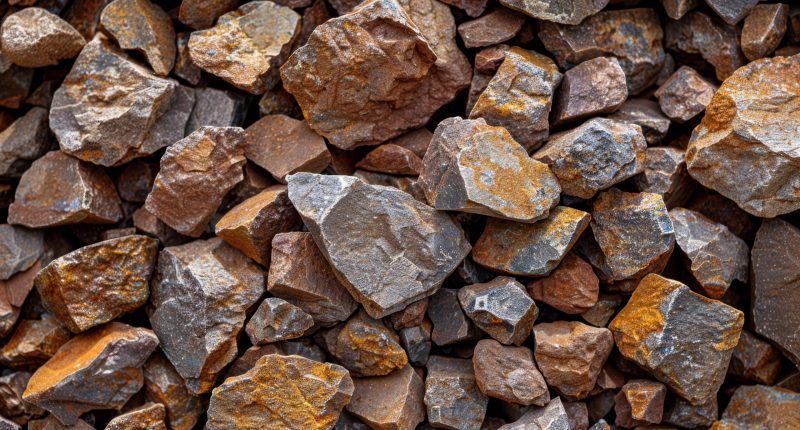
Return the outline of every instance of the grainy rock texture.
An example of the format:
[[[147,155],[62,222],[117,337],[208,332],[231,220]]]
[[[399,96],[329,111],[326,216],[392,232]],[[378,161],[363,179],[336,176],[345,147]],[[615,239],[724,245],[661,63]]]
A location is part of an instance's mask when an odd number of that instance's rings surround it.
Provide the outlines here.
[[[401,369],[383,377],[361,378],[353,379],[354,389],[353,396],[346,407],[347,411],[376,429],[414,430],[418,424],[425,420],[425,407],[422,400],[425,388],[423,379],[412,366],[407,365]]]
[[[427,408],[427,414],[428,420],[431,424],[440,428],[451,428],[464,429],[479,428],[484,419],[489,399],[479,389],[476,382],[476,377],[470,360],[445,357],[441,356],[433,356],[428,360],[425,387],[424,402]]]
[[[459,289],[458,298],[464,312],[475,324],[479,328],[501,343],[520,345],[527,339],[538,313],[538,309],[532,299],[528,296],[524,286],[512,278],[503,276],[486,283],[469,285]]]
[[[545,380],[535,364],[531,350],[526,347],[505,346],[493,339],[483,339],[476,344],[472,360],[477,384],[481,391],[488,396],[516,404],[545,406],[550,401],[550,397]]]
[[[307,331],[314,326],[314,319],[298,307],[291,304],[280,298],[270,297],[262,302],[245,327],[247,334],[251,341],[255,345],[274,342],[287,339],[292,339],[300,337]]]
[[[580,24],[583,19],[598,12],[608,4],[608,0],[571,0],[560,2],[554,2],[538,0],[501,0],[500,3],[510,8],[518,10],[532,17],[542,20],[574,25]]]
[[[679,123],[686,122],[702,112],[709,103],[717,89],[715,85],[705,79],[693,69],[687,66],[682,66],[665,82],[658,88],[654,95],[658,99],[662,111],[673,120]]]
[[[615,58],[598,57],[583,62],[565,72],[554,101],[555,108],[553,118],[556,126],[602,114],[614,112],[625,102],[628,94],[624,72]]]
[[[734,393],[729,404],[723,413],[720,420],[710,427],[715,430],[735,430],[751,428],[792,428],[800,425],[800,395],[792,391],[760,385],[748,386],[742,385]]]
[[[147,403],[147,404],[124,413],[113,418],[106,426],[105,430],[166,430],[165,419],[165,409],[164,405],[157,403]]]
[[[315,133],[305,122],[294,119],[284,115],[266,115],[245,130],[245,157],[267,170],[275,179],[282,183],[286,183],[286,176],[293,173],[304,172],[318,173],[324,170],[331,161],[331,155],[326,146],[323,138]]]
[[[771,53],[777,48],[784,36],[787,30],[787,24],[789,13],[789,6],[785,4],[765,4],[761,5],[756,5],[744,20],[741,37],[741,45],[744,55],[751,61],[768,56]]]
[[[100,21],[102,28],[115,39],[121,48],[129,50],[134,50],[142,52],[155,73],[161,76],[167,76],[171,71],[175,61],[177,49],[175,32],[169,15],[157,5],[148,0],[115,0],[103,9]]]
[[[428,311],[428,315],[433,325],[431,336],[432,341],[437,345],[442,346],[448,345],[479,338],[480,336],[479,332],[473,323],[464,312],[458,299],[458,291],[453,289],[443,288],[431,297]]]
[[[0,258],[0,280],[8,280],[14,275],[27,269],[34,265],[45,252],[44,244],[44,236],[42,232],[37,231],[5,224],[0,224]]]
[[[735,29],[716,20],[701,12],[694,11],[687,14],[677,21],[668,21],[665,26],[665,35],[664,46],[668,49],[682,53],[700,55],[715,68],[717,79],[721,81],[730,76],[734,71],[746,62],[739,46],[739,39]]]
[[[3,53],[10,61],[19,66],[30,68],[34,68],[57,64],[61,60],[74,58],[81,50],[86,42],[83,36],[68,23],[55,14],[38,7],[30,7],[8,15],[3,22],[0,31],[0,43]]]

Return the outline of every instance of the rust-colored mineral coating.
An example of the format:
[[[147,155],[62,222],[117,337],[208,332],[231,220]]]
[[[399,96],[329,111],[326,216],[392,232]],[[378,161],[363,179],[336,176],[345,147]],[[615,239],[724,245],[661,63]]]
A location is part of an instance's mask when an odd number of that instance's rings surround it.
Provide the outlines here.
[[[735,25],[744,18],[750,14],[754,7],[758,4],[759,0],[705,0],[709,7],[713,10],[728,24],[732,26]]]
[[[161,352],[158,351],[151,355],[144,366],[144,389],[147,400],[163,404],[166,410],[166,418],[170,429],[177,430],[189,430],[193,428],[202,411],[202,403],[201,399],[192,395],[185,386],[185,381],[177,372],[174,367]]]
[[[192,32],[188,44],[191,59],[196,65],[210,74],[217,76],[237,87],[253,94],[262,94],[276,85],[278,81],[278,69],[288,58],[293,41],[299,34],[302,17],[291,9],[269,1],[254,1],[243,5],[238,9],[221,16],[213,28]]]
[[[646,159],[644,171],[633,178],[633,183],[640,192],[644,192],[661,194],[667,207],[671,208],[684,205],[691,196],[696,185],[688,173],[685,162],[685,151],[675,147],[651,147],[646,149]]]
[[[4,56],[16,65],[28,68],[35,68],[57,64],[61,60],[74,58],[81,50],[86,42],[82,35],[68,23],[55,14],[37,7],[29,7],[6,16],[0,29],[0,42]]]
[[[268,188],[236,206],[225,214],[217,223],[215,227],[216,235],[262,265],[267,266],[270,260],[273,239],[276,234],[285,232],[295,229],[300,226],[301,222],[300,218],[289,200],[286,186],[278,185]]]
[[[759,338],[748,330],[743,330],[738,343],[734,350],[728,370],[728,374],[736,377],[742,380],[754,382],[760,384],[771,385],[775,383],[781,371],[781,355],[778,349],[769,343]]]
[[[458,299],[458,291],[454,289],[442,288],[437,293],[430,297],[430,302],[427,314],[433,325],[431,336],[431,340],[437,345],[442,346],[454,344],[474,339],[480,338],[480,333],[471,320],[467,316],[461,306]]]
[[[480,429],[487,410],[488,399],[479,389],[471,360],[452,358],[440,356],[431,356],[428,362],[425,389],[424,402],[427,408],[427,415],[429,424],[439,428],[460,429]]]
[[[203,127],[168,148],[160,162],[160,169],[144,207],[165,223],[180,233],[192,237],[199,237],[218,208],[226,194],[237,184],[243,180],[242,166],[245,162],[244,151],[244,131],[237,127]]]
[[[33,266],[45,254],[45,244],[43,232],[5,224],[0,224],[0,280],[7,280],[16,274],[26,270]],[[22,305],[22,301],[14,304]],[[24,297],[20,300],[24,301]]]
[[[741,36],[741,47],[744,54],[751,61],[768,56],[777,48],[786,33],[789,10],[788,4],[766,4],[756,5],[744,20]]]
[[[266,115],[245,130],[245,155],[247,159],[266,169],[276,180],[285,184],[287,175],[300,172],[318,173],[325,169],[331,162],[331,155],[326,146],[324,139],[313,131],[306,122],[294,119],[284,115]]]
[[[536,301],[541,301],[567,314],[581,314],[588,311],[597,303],[599,295],[599,279],[594,273],[590,264],[573,253],[567,253],[556,269],[549,276],[528,283],[527,289],[531,297]]]
[[[506,8],[500,7],[476,19],[465,22],[458,26],[458,32],[464,42],[465,47],[470,48],[484,47],[507,41],[512,38],[519,32],[526,20],[525,16],[515,11]]]
[[[535,358],[538,366],[549,386],[563,395],[579,399],[586,398],[594,387],[598,376],[613,347],[613,338],[611,332],[605,328],[597,328],[575,321],[557,321],[552,323],[540,323],[533,327],[533,332],[536,342]]]
[[[52,357],[64,343],[70,339],[70,332],[59,323],[55,318],[48,314],[44,314],[41,319],[35,320],[25,319],[19,322],[13,334],[6,344],[0,350],[0,363],[13,369],[33,371]]]
[[[501,343],[508,345],[513,344],[519,346],[529,337],[532,326],[538,314],[538,309],[533,301],[528,295],[524,286],[511,277],[500,276],[489,282],[462,287],[458,292],[458,299],[465,313],[475,324],[479,328]]]
[[[327,21],[316,28],[305,45],[296,50],[281,70],[284,88],[296,98],[310,127],[340,149],[351,149],[358,146],[377,144],[424,125],[438,108],[452,100],[458,92],[469,84],[471,76],[470,64],[455,43],[455,23],[449,8],[436,0],[375,0],[367,2],[352,12]],[[340,40],[348,40],[349,49],[343,50],[333,48]]]
[[[48,110],[41,107],[34,107],[24,115],[0,132],[0,179],[19,178],[29,167],[31,163],[46,153],[52,146],[53,139],[48,124]]]
[[[583,62],[565,72],[560,86],[555,96],[553,118],[556,126],[615,111],[626,101],[628,93],[625,74],[616,58],[598,57]]]
[[[548,218],[532,224],[528,224],[496,219],[488,219],[484,230],[473,249],[472,258],[475,263],[492,270],[508,274],[526,276],[546,276],[555,269],[589,224],[591,218],[588,213],[565,206],[557,206],[551,212]]]
[[[116,40],[120,47],[127,50],[134,50],[142,52],[156,74],[163,76],[168,76],[175,62],[176,52],[176,37],[170,17],[162,8],[148,0],[115,0],[104,8],[100,20],[101,28]]]
[[[410,175],[414,176],[418,175],[422,169],[422,160],[411,150],[395,144],[387,143],[377,147],[371,151],[360,161],[355,166],[359,168],[375,172],[399,175]]]
[[[670,119],[663,114],[657,102],[646,99],[635,98],[628,100],[620,106],[616,112],[608,116],[609,119],[639,125],[642,129],[643,134],[648,145],[655,145],[661,142],[666,135],[670,125]]]
[[[142,306],[147,302],[149,295],[148,283],[154,268],[158,245],[156,240],[144,235],[131,235],[94,244],[80,248],[51,262],[38,273],[35,280],[36,287],[45,308],[73,333],[79,333],[93,327],[115,319]]]
[[[800,394],[788,390],[760,385],[741,385],[734,393],[728,405],[722,415],[721,420],[710,428],[714,430],[780,429],[791,429],[800,427]]]
[[[414,430],[420,422],[425,421],[425,407],[423,403],[424,389],[424,381],[412,366],[407,365],[401,369],[385,376],[368,378],[354,378],[354,394],[346,407],[347,411],[361,420],[374,430]]]
[[[500,3],[505,6],[519,11],[539,20],[548,21],[564,24],[577,25],[581,23],[584,19],[600,11],[608,4],[609,0],[571,0],[563,1],[535,0],[501,0]]]
[[[727,367],[743,326],[743,313],[735,308],[692,292],[687,286],[651,273],[640,282],[628,303],[609,325],[621,355],[645,369],[675,392],[694,404],[705,403],[716,394],[723,381]]]
[[[354,384],[346,369],[333,363],[321,363],[298,356],[286,356],[271,354],[259,359],[253,369],[239,376],[229,378],[213,391],[208,411],[208,421],[205,427],[209,430],[227,430],[231,429],[256,430],[267,428],[292,428],[314,430],[327,430],[332,429],[341,411],[350,400],[354,392]]]
[[[142,387],[143,379],[141,367],[160,342],[151,330],[133,327],[117,322],[111,322],[81,334],[64,344],[54,356],[33,374],[23,395],[24,399],[50,412],[66,425],[77,423],[79,415],[94,409],[119,409]]]
[[[689,13],[677,21],[668,20],[665,27],[665,41],[664,46],[668,49],[682,53],[691,54],[699,54],[716,69],[717,79],[721,81],[726,79],[737,69],[745,64],[746,60],[739,47],[739,39],[734,28],[716,20],[701,12],[695,11]]]
[[[417,326],[422,324],[429,305],[429,298],[424,298],[407,306],[405,309],[394,314],[390,315],[389,319],[394,329],[397,330],[404,328]]]
[[[625,73],[629,95],[637,95],[655,82],[665,59],[662,41],[664,35],[658,15],[654,9],[647,8],[602,11],[583,20],[579,25],[566,25],[542,21],[539,32],[539,36],[545,46],[555,57],[560,66],[567,68],[595,57],[608,56],[615,56]]]
[[[674,20],[678,20],[683,17],[686,13],[702,4],[702,0],[661,0],[661,3],[669,17]]]
[[[291,304],[282,299],[274,297],[264,299],[246,325],[245,330],[252,343],[256,345],[301,337],[314,326],[314,319],[298,307]]]
[[[0,338],[4,337],[10,333],[19,317],[20,313],[28,295],[33,290],[34,284],[33,280],[35,276],[41,268],[41,260],[36,262],[26,270],[16,273],[6,280],[0,280]]]
[[[9,208],[8,222],[32,228],[41,228],[80,223],[97,224],[110,224],[119,221],[123,216],[120,205],[120,200],[113,183],[107,174],[99,167],[72,157],[59,151],[51,151],[35,161],[23,175],[15,192],[15,199]]]
[[[235,9],[238,3],[238,0],[182,0],[178,14],[178,18],[181,22],[194,29],[205,29],[213,26],[220,16]]]
[[[618,411],[616,424],[620,426],[628,428],[637,425],[657,424],[661,422],[667,390],[663,384],[653,381],[641,379],[635,379],[627,382],[616,397],[617,401],[615,408]]]
[[[545,406],[550,400],[550,395],[544,379],[535,364],[531,350],[526,347],[505,346],[493,339],[482,339],[476,344],[472,359],[476,382],[481,391],[487,396],[500,399],[504,401],[526,406],[531,405]]]
[[[148,403],[135,409],[128,411],[113,418],[106,426],[104,430],[167,430],[165,423],[165,408],[163,404],[157,403]]]
[[[468,116],[473,119],[483,118],[489,125],[505,127],[516,141],[529,152],[538,147],[547,139],[549,132],[548,118],[552,105],[554,92],[563,78],[557,66],[549,57],[517,47],[511,47],[505,53],[505,58],[476,101]]]
[[[654,94],[658,100],[661,110],[671,119],[679,123],[683,123],[693,118],[702,112],[710,102],[717,89],[715,85],[704,78],[692,68],[687,66],[681,66],[670,78],[659,87]]]

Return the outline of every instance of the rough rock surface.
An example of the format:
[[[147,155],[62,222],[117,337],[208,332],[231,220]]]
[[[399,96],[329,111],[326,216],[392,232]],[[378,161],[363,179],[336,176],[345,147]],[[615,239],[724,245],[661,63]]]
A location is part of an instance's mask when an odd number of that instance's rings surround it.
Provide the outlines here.
[[[370,152],[360,161],[356,165],[357,168],[363,169],[375,172],[398,175],[407,175],[418,176],[422,168],[422,159],[411,150],[395,144],[388,143],[379,146]]]
[[[662,423],[670,424],[688,428],[694,428],[706,426],[710,426],[719,416],[717,399],[714,397],[705,404],[693,405],[689,402],[681,397],[670,393],[668,395],[662,419]]]
[[[34,265],[42,256],[45,251],[45,247],[44,236],[42,232],[27,229],[6,224],[0,224],[0,280],[6,280],[10,278],[14,275],[27,269]]]
[[[616,416],[616,424],[622,427],[629,428],[638,425],[657,424],[661,422],[663,414],[663,409],[667,391],[665,386],[658,382],[641,379],[629,380],[622,388],[615,398],[616,402],[615,408]]]
[[[164,405],[157,403],[148,403],[139,407],[121,414],[113,418],[106,426],[104,430],[167,430],[165,423],[165,409]]]
[[[280,298],[272,297],[263,300],[245,327],[246,332],[252,343],[256,345],[301,337],[307,331],[314,326],[314,319],[298,307],[291,304]]]
[[[538,310],[534,302],[528,295],[524,286],[511,277],[500,276],[487,283],[475,284],[461,288],[458,293],[458,299],[465,313],[475,324],[479,328],[503,344],[514,344],[519,346],[529,337],[532,326],[538,314]]]
[[[696,184],[688,174],[685,161],[685,150],[674,147],[651,147],[646,149],[646,159],[644,171],[632,179],[636,187],[641,192],[661,194],[667,208],[671,208],[684,205],[691,196]]]
[[[136,159],[124,166],[119,175],[116,182],[117,189],[121,198],[126,201],[131,202],[143,203],[152,188],[153,183],[158,172],[159,168],[158,163],[149,162]]]
[[[567,253],[554,271],[544,278],[528,282],[527,289],[530,295],[534,300],[543,302],[567,314],[581,314],[591,309],[597,303],[599,295],[599,279],[594,273],[590,264],[573,253]]]
[[[559,2],[536,0],[501,0],[500,3],[507,7],[518,10],[536,19],[564,24],[576,25],[581,23],[585,18],[594,14],[601,10],[608,4],[609,0],[571,0]]]
[[[525,430],[530,429],[553,430],[570,430],[572,429],[567,412],[560,398],[556,397],[543,407],[534,407],[530,408],[516,421],[499,427],[498,430]]]
[[[437,345],[442,346],[453,344],[473,339],[480,338],[480,333],[472,322],[467,316],[462,308],[458,299],[458,291],[453,289],[443,288],[431,297],[428,310],[428,315],[433,325],[431,336],[432,341]]]
[[[786,428],[794,428],[800,426],[800,394],[785,389],[769,387],[762,385],[741,385],[734,393],[727,407],[723,413],[720,421],[712,425],[711,429],[718,430],[735,430],[755,428],[771,429]]]
[[[525,22],[525,16],[509,9],[503,8],[498,8],[476,19],[462,23],[458,27],[458,32],[464,42],[465,47],[470,48],[484,47],[507,41],[515,36],[520,30]]]
[[[219,17],[226,13],[231,11],[236,8],[238,1],[234,0],[182,0],[178,14],[178,18],[181,22],[194,29],[205,29],[213,26]]]
[[[21,313],[24,304],[34,286],[34,278],[36,274],[40,269],[42,265],[40,261],[36,261],[26,270],[16,273],[6,280],[0,280],[0,338],[4,337],[10,333],[18,319]]]
[[[302,172],[320,173],[331,163],[331,155],[326,146],[323,138],[315,133],[305,122],[294,119],[284,115],[266,115],[245,130],[245,157],[267,170],[275,179],[282,183],[286,183],[286,175]]]
[[[13,334],[7,341],[0,351],[0,363],[13,369],[33,371],[52,357],[64,343],[70,339],[70,332],[59,323],[55,318],[48,314],[43,314],[41,319],[24,319],[19,322]]]
[[[744,20],[741,37],[741,47],[744,54],[751,61],[768,56],[777,48],[784,36],[787,30],[787,24],[789,12],[789,6],[785,4],[764,4],[762,5],[756,5]]]
[[[52,139],[48,125],[48,111],[40,107],[34,107],[0,133],[0,178],[18,178],[30,167],[31,163],[45,154],[52,147]]]
[[[724,80],[745,63],[745,58],[741,52],[739,45],[739,39],[735,29],[715,20],[701,12],[694,11],[689,13],[677,21],[667,21],[665,28],[665,36],[664,46],[668,49],[682,53],[691,54],[699,54],[716,69],[717,80]]]
[[[444,357],[440,356],[431,356],[427,365],[427,373],[425,384],[424,402],[427,408],[427,415],[429,423],[434,426],[441,428],[468,429],[479,428],[484,419],[488,403],[488,399],[478,388],[471,360]]]
[[[28,68],[36,68],[56,64],[61,60],[74,58],[81,50],[86,42],[82,35],[69,24],[57,15],[38,7],[30,7],[8,15],[3,22],[0,31],[0,43],[2,47],[3,55],[16,65]]]
[[[749,15],[750,11],[757,5],[758,0],[706,0],[706,2],[710,8],[716,12],[724,21],[730,25],[734,25],[744,18]]]
[[[628,93],[625,75],[616,58],[597,57],[585,61],[568,70],[564,74],[562,82],[555,96],[553,119],[556,126],[615,111],[626,101]]]
[[[401,369],[385,376],[368,378],[357,378],[353,380],[354,388],[353,396],[345,409],[375,429],[414,430],[418,424],[425,420],[425,407],[423,403],[424,389],[424,381],[412,366],[407,365]]]
[[[431,321],[425,320],[418,326],[404,328],[399,331],[399,335],[401,344],[407,353],[409,363],[415,366],[425,366],[428,360],[432,346],[431,336],[432,328]]]
[[[162,8],[148,0],[115,0],[103,9],[100,21],[102,28],[115,39],[121,48],[128,50],[134,50],[142,52],[156,74],[166,77],[170,72],[174,64],[177,51],[176,42],[176,37],[170,17]]]
[[[658,100],[662,111],[670,118],[680,124],[693,118],[702,112],[710,102],[717,89],[715,85],[704,78],[692,68],[687,66],[682,66],[665,82],[653,93]]]
[[[193,428],[202,411],[201,399],[192,395],[186,387],[184,379],[178,374],[174,367],[161,352],[156,352],[150,356],[144,366],[144,389],[146,398],[150,401],[163,404],[166,410],[167,423],[170,429],[179,430],[189,430]]]
[[[545,380],[535,364],[531,350],[526,347],[505,346],[493,339],[483,339],[476,344],[472,360],[476,381],[479,388],[485,395],[505,401],[526,406],[531,405],[545,406],[550,400],[550,396]]]
[[[195,89],[195,103],[185,129],[187,135],[204,126],[227,127],[238,127],[243,125],[248,108],[245,97],[240,93],[228,90],[222,90],[209,87]]]
[[[781,371],[781,355],[778,349],[771,344],[761,339],[749,331],[743,329],[738,344],[734,350],[728,370],[728,374],[732,375],[741,380],[750,381],[761,384],[770,385],[774,384]]]
[[[648,99],[632,98],[623,103],[616,112],[608,116],[607,118],[627,123],[639,125],[642,129],[643,134],[648,145],[654,145],[660,143],[666,135],[669,129],[670,123],[670,119],[663,114],[657,102]]]

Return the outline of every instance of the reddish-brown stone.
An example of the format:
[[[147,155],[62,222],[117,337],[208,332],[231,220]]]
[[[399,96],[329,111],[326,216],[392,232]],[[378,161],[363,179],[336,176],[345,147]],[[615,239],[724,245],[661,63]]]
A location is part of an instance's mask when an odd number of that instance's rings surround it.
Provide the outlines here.
[[[567,314],[581,314],[588,311],[597,303],[599,292],[599,280],[594,273],[590,264],[573,253],[568,253],[554,271],[549,276],[528,283],[527,289],[532,298],[536,301],[541,301]]]
[[[326,146],[324,139],[313,131],[306,122],[294,119],[284,115],[266,115],[245,130],[245,156],[251,161],[264,168],[277,180],[282,183],[286,183],[286,176],[293,173],[302,172],[318,173],[325,169],[331,161],[331,155]]]

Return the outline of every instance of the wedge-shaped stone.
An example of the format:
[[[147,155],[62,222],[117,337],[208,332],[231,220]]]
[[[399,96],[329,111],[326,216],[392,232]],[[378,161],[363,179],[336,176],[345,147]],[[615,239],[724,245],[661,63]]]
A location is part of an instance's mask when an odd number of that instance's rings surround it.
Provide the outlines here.
[[[28,7],[5,17],[0,30],[0,41],[4,55],[16,65],[28,68],[35,68],[57,64],[61,60],[74,58],[81,50],[86,43],[82,35],[68,23],[55,14],[39,7]]]
[[[245,154],[247,158],[265,169],[279,182],[286,183],[286,176],[294,173],[303,172],[320,173],[331,163],[331,155],[325,144],[324,139],[313,131],[306,123],[284,115],[266,115],[245,130]]]
[[[399,175],[418,175],[422,169],[422,159],[409,149],[392,143],[388,143],[379,146],[370,152],[360,161],[356,165],[355,167],[375,172]]]
[[[144,390],[146,398],[152,402],[163,404],[166,410],[167,422],[171,430],[189,430],[193,428],[202,412],[201,398],[193,396],[186,387],[184,379],[178,374],[174,367],[162,353],[157,351],[147,361],[144,366]]]
[[[431,356],[427,364],[427,374],[425,382],[425,389],[424,402],[427,408],[428,422],[433,426],[441,428],[462,429],[479,429],[486,413],[488,399],[478,388],[471,360],[445,357],[441,356]]]
[[[423,380],[412,366],[408,365],[386,376],[367,378],[357,378],[353,380],[354,386],[353,397],[347,405],[346,410],[366,423],[373,429],[382,430],[414,430],[420,422],[425,421],[425,407],[423,403],[423,397],[425,388]]]
[[[51,148],[52,139],[48,125],[48,110],[40,107],[34,107],[0,133],[0,178],[16,178],[20,176],[28,169],[32,162],[44,155]]]
[[[164,405],[157,403],[148,403],[139,407],[114,417],[106,426],[104,430],[166,430],[165,419],[165,409]]]
[[[476,344],[472,359],[476,380],[479,388],[485,395],[516,404],[545,406],[550,400],[550,395],[544,379],[533,360],[533,354],[529,348],[523,347],[505,346],[492,339],[483,339]]]
[[[314,326],[314,319],[298,307],[291,304],[282,299],[274,297],[269,297],[262,302],[245,327],[246,332],[251,341],[255,345],[274,342],[287,339],[292,339],[300,337],[307,331]]]
[[[177,53],[175,32],[169,15],[160,7],[149,0],[115,0],[103,9],[100,21],[102,28],[115,39],[121,48],[128,50],[134,50],[142,52],[156,74],[167,77],[172,69]]]
[[[8,373],[4,376],[0,377],[0,413],[5,417],[15,422],[24,424],[34,417],[41,416],[47,412],[34,405],[23,400],[22,396],[32,374],[28,372],[21,372]]]
[[[0,224],[0,280],[7,280],[14,275],[31,267],[42,257],[45,252],[45,247],[44,234],[39,231],[29,230],[25,228],[4,224]]]
[[[704,78],[692,68],[687,66],[682,66],[653,93],[658,100],[662,111],[675,122],[683,123],[693,118],[702,112],[710,102],[718,87]]]
[[[538,314],[538,309],[533,301],[528,295],[524,286],[511,277],[500,276],[487,283],[469,285],[460,289],[458,293],[458,299],[466,315],[482,330],[503,344],[514,344],[518,346],[528,338],[534,321]]]
[[[706,2],[710,8],[714,10],[724,21],[730,25],[734,25],[747,16],[750,12],[757,4],[759,0],[706,0]]]
[[[17,273],[6,280],[0,280],[0,338],[7,336],[12,330],[18,319],[21,313],[22,308],[34,286],[34,278],[36,274],[40,269],[42,265],[40,261],[36,261],[31,267],[21,272]]]
[[[501,7],[487,13],[479,18],[462,23],[458,27],[458,32],[461,38],[464,42],[465,47],[470,48],[484,47],[494,45],[511,39],[520,31],[526,20],[525,16],[512,10]]]
[[[608,0],[570,0],[561,2],[557,2],[538,0],[501,0],[500,3],[507,7],[518,10],[534,18],[541,20],[574,25],[580,24],[582,20],[600,11],[608,4]]]
[[[745,64],[746,60],[739,47],[739,39],[736,28],[728,26],[724,23],[701,12],[694,11],[688,13],[678,21],[668,20],[665,26],[665,47],[673,51],[688,54],[698,54],[715,68],[717,80],[722,81],[729,77],[734,71]]]

